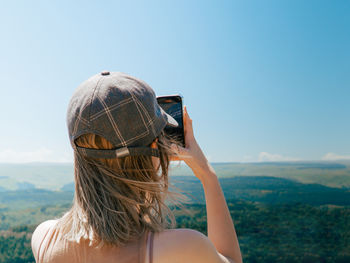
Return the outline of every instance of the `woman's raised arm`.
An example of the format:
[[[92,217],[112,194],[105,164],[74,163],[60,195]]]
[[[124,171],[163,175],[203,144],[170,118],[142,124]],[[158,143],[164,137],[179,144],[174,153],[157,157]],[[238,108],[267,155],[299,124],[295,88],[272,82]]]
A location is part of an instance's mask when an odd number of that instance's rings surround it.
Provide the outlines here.
[[[192,170],[194,174],[202,183],[204,190],[206,202],[208,237],[220,254],[234,261],[235,263],[242,262],[242,258],[238,241],[233,221],[230,215],[224,195],[215,172],[213,168],[208,161],[202,151],[195,139],[193,131],[192,122],[185,106],[184,111],[184,122],[186,147],[185,148],[175,145],[171,146],[176,149],[179,154],[179,159],[183,160]]]

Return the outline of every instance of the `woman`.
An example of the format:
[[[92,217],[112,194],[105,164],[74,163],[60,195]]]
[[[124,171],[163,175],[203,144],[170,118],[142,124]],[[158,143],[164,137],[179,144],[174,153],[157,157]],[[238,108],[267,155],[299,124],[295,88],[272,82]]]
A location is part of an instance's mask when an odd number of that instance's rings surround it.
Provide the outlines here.
[[[184,111],[184,124],[186,147],[181,147],[168,138],[164,131],[165,125],[178,126],[177,122],[159,107],[154,92],[151,87],[141,80],[120,72],[103,72],[92,77],[80,85],[71,98],[67,113],[67,122],[70,141],[74,151],[75,194],[72,208],[59,219],[45,221],[38,226],[32,235],[32,249],[37,262],[101,262],[134,263],[211,262],[215,263],[232,262],[242,262],[240,250],[233,223],[221,188],[215,172],[202,152],[194,137],[192,123],[185,106]],[[171,211],[165,203],[166,198],[182,195],[173,193],[168,190],[168,173],[169,163],[173,160],[183,160],[192,170],[204,187],[207,209],[208,237],[197,231],[189,229],[175,229],[176,222]],[[170,222],[166,219],[170,215]]]

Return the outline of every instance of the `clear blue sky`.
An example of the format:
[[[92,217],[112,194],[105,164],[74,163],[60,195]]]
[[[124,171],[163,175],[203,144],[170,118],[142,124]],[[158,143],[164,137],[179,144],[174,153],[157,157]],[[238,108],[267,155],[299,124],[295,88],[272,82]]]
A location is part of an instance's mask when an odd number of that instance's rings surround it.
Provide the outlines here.
[[[2,1],[0,12],[0,65],[1,97],[0,162],[55,161],[72,161],[72,151],[69,144],[65,119],[68,102],[74,90],[83,80],[103,70],[121,71],[142,79],[151,85],[158,95],[182,93],[192,119],[197,139],[211,162],[223,161],[310,160],[350,158],[350,1],[214,1]]]

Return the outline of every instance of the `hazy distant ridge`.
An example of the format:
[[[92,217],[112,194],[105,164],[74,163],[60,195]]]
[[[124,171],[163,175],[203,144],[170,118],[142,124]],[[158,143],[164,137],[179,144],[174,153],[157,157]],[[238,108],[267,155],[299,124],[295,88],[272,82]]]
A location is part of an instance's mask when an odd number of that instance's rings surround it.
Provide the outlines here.
[[[320,161],[316,162],[273,162],[251,163],[213,163],[213,166],[216,171],[219,178],[227,177],[248,176],[266,176],[290,179],[303,183],[311,184],[315,183],[333,187],[350,187],[350,162],[325,162]],[[34,188],[53,190],[59,190],[73,182],[73,164],[33,163],[31,164],[0,164],[0,191],[29,189]],[[185,164],[171,169],[170,176],[189,176],[194,177],[191,171]]]

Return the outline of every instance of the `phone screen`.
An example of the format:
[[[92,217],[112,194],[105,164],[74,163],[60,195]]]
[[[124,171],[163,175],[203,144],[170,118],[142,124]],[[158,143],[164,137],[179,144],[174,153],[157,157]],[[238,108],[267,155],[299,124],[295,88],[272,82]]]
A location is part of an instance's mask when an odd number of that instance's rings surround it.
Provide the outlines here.
[[[170,115],[178,122],[179,126],[177,127],[166,126],[165,129],[165,133],[167,134],[178,142],[181,146],[185,147],[184,135],[183,118],[183,111],[182,100],[181,96],[177,95],[173,95],[175,96],[167,96],[157,97],[158,104],[162,107],[164,111]]]

